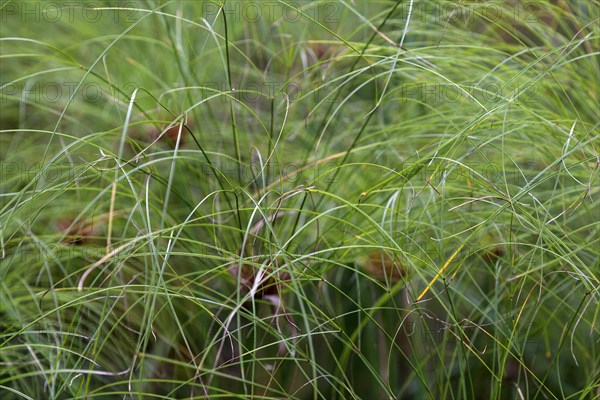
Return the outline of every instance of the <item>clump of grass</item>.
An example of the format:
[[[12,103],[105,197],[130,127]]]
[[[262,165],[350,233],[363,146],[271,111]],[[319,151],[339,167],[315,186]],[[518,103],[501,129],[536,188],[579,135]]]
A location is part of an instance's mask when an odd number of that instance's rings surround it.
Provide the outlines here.
[[[44,4],[29,12],[25,3],[7,3],[3,8],[2,113],[0,131],[1,182],[0,211],[0,387],[4,398],[107,398],[138,397],[187,398],[595,398],[600,394],[599,317],[600,257],[598,121],[598,2],[502,2],[466,3],[413,1],[268,3],[146,2],[125,5],[81,3],[51,15]]]

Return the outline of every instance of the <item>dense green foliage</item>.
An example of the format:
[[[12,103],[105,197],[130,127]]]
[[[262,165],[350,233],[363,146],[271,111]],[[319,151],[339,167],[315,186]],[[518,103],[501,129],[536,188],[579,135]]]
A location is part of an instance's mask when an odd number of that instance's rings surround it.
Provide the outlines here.
[[[1,13],[0,224],[0,398],[5,399],[133,398],[456,399],[590,399],[600,397],[600,225],[598,64],[599,10],[598,1],[260,1],[155,1],[118,2],[2,2]]]

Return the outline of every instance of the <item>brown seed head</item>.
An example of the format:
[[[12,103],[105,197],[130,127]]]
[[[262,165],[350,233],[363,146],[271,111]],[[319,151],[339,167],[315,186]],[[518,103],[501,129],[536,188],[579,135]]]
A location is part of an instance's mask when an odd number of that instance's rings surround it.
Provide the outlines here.
[[[363,257],[358,260],[358,264],[362,267],[365,273],[373,277],[382,282],[390,282],[394,283],[401,279],[406,275],[406,270],[398,258],[390,256],[388,253],[380,250],[376,250]]]

